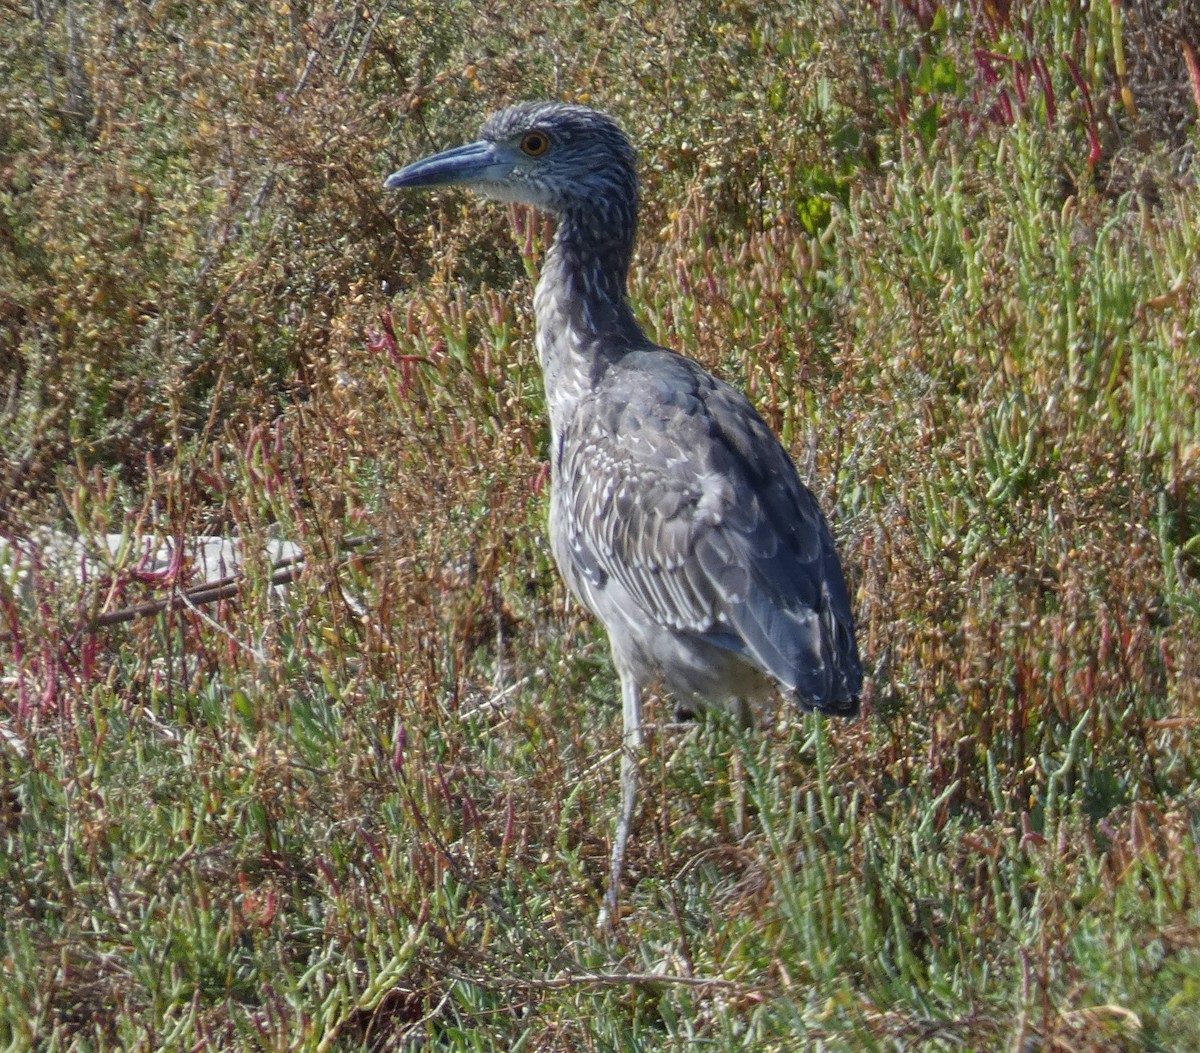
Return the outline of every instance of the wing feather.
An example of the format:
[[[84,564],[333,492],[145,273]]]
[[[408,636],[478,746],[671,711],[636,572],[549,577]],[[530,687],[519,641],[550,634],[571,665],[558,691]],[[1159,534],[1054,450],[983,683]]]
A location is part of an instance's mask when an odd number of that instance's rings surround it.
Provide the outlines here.
[[[848,711],[862,684],[847,591],[827,522],[781,445],[744,396],[681,356],[661,350],[632,353],[613,366],[580,407],[560,442],[557,470],[570,552],[578,554],[578,569],[594,582],[615,578],[639,606],[641,615],[670,630],[708,637],[725,648],[735,648],[808,706]]]

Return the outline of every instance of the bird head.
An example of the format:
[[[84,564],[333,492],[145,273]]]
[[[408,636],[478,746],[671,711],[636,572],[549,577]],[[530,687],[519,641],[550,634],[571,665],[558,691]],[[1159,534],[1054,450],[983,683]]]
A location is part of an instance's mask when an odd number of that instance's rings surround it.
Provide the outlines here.
[[[625,135],[611,117],[586,107],[553,102],[522,103],[499,111],[486,121],[477,141],[416,161],[389,176],[384,185],[389,189],[462,185],[494,199],[524,203],[550,212],[596,222],[633,226],[636,221],[638,192],[635,151]]]

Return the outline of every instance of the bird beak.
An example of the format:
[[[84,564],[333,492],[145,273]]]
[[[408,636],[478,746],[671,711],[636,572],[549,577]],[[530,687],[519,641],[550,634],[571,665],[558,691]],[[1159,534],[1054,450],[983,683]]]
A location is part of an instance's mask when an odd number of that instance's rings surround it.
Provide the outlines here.
[[[408,165],[389,176],[384,183],[386,189],[441,186],[454,184],[463,185],[486,183],[502,179],[511,173],[515,166],[512,158],[505,155],[497,145],[485,140],[480,140],[423,159]]]

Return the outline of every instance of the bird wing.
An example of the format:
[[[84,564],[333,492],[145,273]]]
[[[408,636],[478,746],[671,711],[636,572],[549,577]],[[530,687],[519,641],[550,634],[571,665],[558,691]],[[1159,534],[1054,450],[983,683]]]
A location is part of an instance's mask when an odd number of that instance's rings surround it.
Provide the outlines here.
[[[742,393],[708,375],[697,363],[668,351],[633,351],[608,369],[569,423],[556,455],[567,542],[576,568],[597,589],[614,577],[655,623],[675,632],[692,633],[746,655],[809,706],[853,713],[861,678],[846,587],[827,522],[777,439]]]

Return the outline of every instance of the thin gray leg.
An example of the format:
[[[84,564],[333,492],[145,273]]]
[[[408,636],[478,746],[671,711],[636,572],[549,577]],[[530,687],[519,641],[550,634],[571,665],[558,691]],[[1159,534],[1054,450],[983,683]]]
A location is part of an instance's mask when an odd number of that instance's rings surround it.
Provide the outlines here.
[[[642,699],[641,686],[635,677],[622,670],[621,679],[623,710],[623,736],[621,766],[621,806],[611,860],[610,882],[598,922],[601,927],[614,926],[619,922],[618,904],[626,847],[636,810],[640,761],[644,743],[642,724]]]

